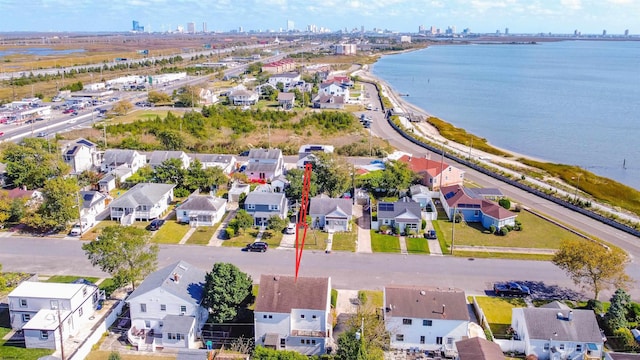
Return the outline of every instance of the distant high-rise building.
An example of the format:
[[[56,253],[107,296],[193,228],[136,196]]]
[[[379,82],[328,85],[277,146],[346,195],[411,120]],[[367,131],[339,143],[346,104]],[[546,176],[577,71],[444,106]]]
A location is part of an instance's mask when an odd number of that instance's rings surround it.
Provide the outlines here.
[[[360,32],[363,33],[365,32],[365,28],[364,25],[361,25],[361,27]]]
[[[184,33],[184,27],[182,25],[178,25],[176,29],[176,32],[179,33]]]
[[[202,31],[203,33],[207,33],[208,32],[207,29],[207,22],[203,22],[202,25]]]
[[[626,36],[629,36],[629,31],[627,28],[624,32],[625,37]]]
[[[287,20],[287,32],[289,32],[294,31],[295,27],[295,25],[294,21],[290,20]]]
[[[504,31],[505,35],[509,35],[509,29],[507,26]]]
[[[132,31],[137,32],[144,32],[144,26],[140,26],[139,22],[135,20],[133,20],[132,23]]]
[[[418,32],[420,33],[424,33],[425,31],[425,29],[423,25],[419,25]]]
[[[242,26],[239,26],[238,29],[239,34],[240,33],[244,32],[244,30]]]
[[[430,29],[430,34],[434,35],[438,32],[435,26],[431,26]]]
[[[356,44],[337,44],[335,50],[336,48],[335,53],[339,55],[355,55],[357,50]]]
[[[605,28],[602,33],[602,36],[606,36],[607,35],[607,31]]]
[[[188,22],[187,25],[187,32],[193,34],[195,33],[195,23],[193,22]]]

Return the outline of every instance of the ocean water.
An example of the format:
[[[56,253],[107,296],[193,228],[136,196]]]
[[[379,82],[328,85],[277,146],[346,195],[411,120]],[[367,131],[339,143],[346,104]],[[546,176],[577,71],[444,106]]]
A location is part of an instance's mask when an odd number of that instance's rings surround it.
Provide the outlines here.
[[[382,57],[373,67],[373,73],[386,81],[398,92],[409,94],[405,99],[429,113],[479,136],[486,138],[490,143],[507,150],[552,162],[576,165],[640,190],[640,41],[564,41],[531,45],[452,45],[434,46],[418,51]]]
[[[53,55],[65,55],[78,52],[85,52],[85,49],[68,49],[58,50],[50,48],[32,48],[34,47],[26,48],[19,47],[5,50],[0,50],[0,57],[17,54],[26,55],[46,56]]]

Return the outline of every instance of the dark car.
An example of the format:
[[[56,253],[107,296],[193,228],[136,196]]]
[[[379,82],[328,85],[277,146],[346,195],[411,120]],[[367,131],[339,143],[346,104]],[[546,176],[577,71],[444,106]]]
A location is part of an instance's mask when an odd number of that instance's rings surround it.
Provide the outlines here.
[[[437,239],[436,231],[434,230],[427,230],[426,232],[425,230],[424,237],[427,239]]]
[[[161,219],[156,219],[152,221],[151,222],[147,227],[148,230],[155,231],[159,229],[165,222],[165,220]]]
[[[500,297],[509,296],[515,296],[513,297],[521,296],[523,297],[531,295],[530,289],[526,286],[515,282],[508,282],[503,284],[498,283],[494,284],[494,292],[496,296],[502,296]]]
[[[259,241],[248,244],[243,250],[243,251],[254,252],[266,252],[268,248],[268,244],[265,242],[264,242]]]

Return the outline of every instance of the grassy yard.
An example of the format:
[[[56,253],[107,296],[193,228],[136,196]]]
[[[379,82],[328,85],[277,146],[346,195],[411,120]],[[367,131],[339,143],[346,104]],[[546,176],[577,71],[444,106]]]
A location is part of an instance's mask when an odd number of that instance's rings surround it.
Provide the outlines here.
[[[306,236],[304,249],[313,250],[318,250],[323,251],[326,249],[328,237],[328,233],[326,232],[315,229],[309,229]],[[334,236],[334,244],[331,246],[335,246],[335,233]]]
[[[184,224],[173,221],[166,221],[164,225],[157,231],[152,238],[152,242],[160,244],[178,244],[188,231],[189,231],[190,227],[188,224]],[[141,223],[139,222],[135,222],[134,224]]]
[[[175,360],[178,356],[164,355],[160,356],[155,354],[151,355],[142,355],[124,354],[120,354],[120,359],[125,360]],[[92,351],[86,358],[86,360],[108,360],[109,356],[112,352],[99,350],[97,351]]]
[[[337,251],[346,251],[355,252],[356,248],[357,233],[357,229],[353,226],[352,231],[348,232],[344,232],[334,233],[333,238],[332,246],[332,250]]]
[[[0,359],[9,359],[34,360],[52,354],[54,350],[42,349],[28,349],[24,348],[22,343],[14,346],[6,340],[1,339],[12,330],[10,327],[4,327],[9,325],[9,317],[8,310],[3,310],[0,314]]]
[[[371,230],[371,246],[373,252],[391,252],[396,253],[400,251],[400,246],[398,237],[389,235],[384,235],[379,233],[374,230]]]
[[[185,243],[192,245],[207,245],[214,233],[218,226],[200,226],[188,239]]]
[[[82,278],[93,283],[95,283],[100,279],[96,277],[86,277],[70,275],[54,275],[49,278],[44,282],[55,283],[71,283],[76,280]]]
[[[96,239],[104,228],[110,226],[120,226],[119,222],[111,220],[104,220],[99,222],[92,228],[82,235],[80,239],[83,240],[91,241]],[[145,228],[149,223],[149,222],[140,221],[136,221],[132,226],[141,228]]]
[[[521,298],[502,298],[481,296],[476,298],[477,302],[484,313],[494,335],[499,337],[502,335],[506,335],[506,330],[510,327],[511,319],[512,309],[516,307],[526,307],[525,301]]]
[[[456,223],[454,231],[456,245],[501,247],[530,248],[557,249],[561,241],[565,239],[581,239],[580,237],[547,221],[544,220],[526,211],[521,211],[518,215],[517,219],[523,224],[523,231],[512,231],[506,236],[501,236],[490,234],[482,227],[480,223]],[[448,221],[438,220],[437,223],[439,230],[438,237],[444,240],[448,247],[451,243],[452,223]]]
[[[380,308],[383,307],[383,292],[375,290],[359,290],[358,293],[358,299],[360,299],[366,304],[376,308]]]
[[[260,230],[256,228],[252,228],[243,231],[239,234],[230,239],[225,240],[222,245],[226,247],[244,247],[248,244],[254,242]],[[265,230],[262,237],[262,241],[268,243],[269,247],[273,248],[278,247],[282,239],[282,233],[269,230]]]
[[[407,251],[411,254],[430,254],[428,243],[428,241],[422,237],[416,238],[406,238]]]
[[[536,254],[518,253],[491,252],[479,251],[462,251],[456,250],[453,255],[457,257],[478,258],[499,258],[504,259],[523,260],[546,261],[552,261],[553,255]]]

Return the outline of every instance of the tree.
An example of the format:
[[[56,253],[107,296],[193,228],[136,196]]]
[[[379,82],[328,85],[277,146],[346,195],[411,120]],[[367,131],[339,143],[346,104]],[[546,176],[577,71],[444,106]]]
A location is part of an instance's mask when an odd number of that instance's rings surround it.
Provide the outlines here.
[[[609,249],[598,243],[584,240],[563,240],[560,245],[559,249],[554,256],[553,263],[568,274],[576,285],[580,285],[594,292],[594,299],[598,299],[600,291],[614,286],[618,288],[623,288],[630,282],[630,278],[625,272],[625,267],[630,261],[628,255],[620,249],[614,248]]]
[[[252,280],[249,275],[239,270],[235,265],[228,263],[215,263],[211,272],[208,272],[205,277],[205,281],[203,305],[209,308],[212,314],[211,320],[215,323],[221,323],[232,320],[237,316],[240,308],[245,307],[252,299]]]
[[[630,307],[631,299],[630,295],[623,289],[617,289],[610,300],[610,306],[604,317],[605,323],[610,333],[612,333],[619,329],[628,327],[627,315]]]
[[[10,219],[11,215],[12,200],[9,198],[7,192],[3,190],[0,190],[0,224],[3,224]]]
[[[196,95],[197,90],[191,86],[185,86],[181,88],[177,91],[176,99],[177,105],[184,107],[194,107],[197,103],[197,97],[200,95]]]
[[[183,169],[183,164],[181,160],[176,158],[172,158],[164,161],[154,169],[153,178],[155,183],[161,183],[176,184],[176,187],[182,187],[184,182],[185,177],[187,172],[186,169]]]
[[[270,217],[268,221],[267,229],[275,231],[281,231],[286,227],[288,223],[288,219],[283,219],[278,216],[274,215],[274,216]]]
[[[340,336],[338,340],[338,350],[336,358],[340,360],[361,359],[384,359],[384,350],[388,347],[389,339],[389,334],[385,327],[384,320],[377,314],[375,305],[367,302],[366,299],[361,299],[362,303],[359,307],[356,316],[351,317],[346,323],[347,331]],[[355,336],[356,332],[360,333],[361,339],[358,341]]]
[[[300,169],[292,169],[287,172],[285,177],[289,182],[289,186],[285,190],[286,197],[297,201],[301,198],[303,184],[303,180],[304,170]],[[311,180],[310,184],[309,197],[313,197],[317,195],[317,182],[318,182],[316,173],[312,172]]]
[[[119,116],[123,116],[133,109],[133,105],[130,101],[126,100],[122,100],[114,104],[114,105],[111,110],[115,115]]]
[[[65,228],[69,222],[76,220],[80,217],[80,212],[78,198],[78,193],[79,189],[75,178],[68,178],[56,177],[46,181],[42,192],[44,200],[36,212],[31,214],[25,219],[25,223],[32,227],[43,231],[55,229],[57,230]]]
[[[156,136],[166,150],[175,151],[183,149],[185,146],[185,141],[181,133],[177,131],[171,130],[163,130],[158,132]]]
[[[135,290],[136,283],[157,269],[158,244],[151,244],[150,235],[145,229],[135,227],[115,226],[108,226],[103,229],[97,240],[84,244],[82,248],[93,266],[98,266],[101,270],[111,274],[116,284],[120,286],[130,283]]]
[[[184,186],[190,190],[191,192],[197,189],[207,192],[215,189],[220,185],[227,183],[228,179],[220,167],[211,167],[204,169],[202,167],[202,163],[196,158],[190,165],[184,181]]]
[[[6,171],[8,183],[21,187],[24,186],[28,189],[35,189],[43,187],[46,180],[54,177],[58,177],[69,173],[70,169],[55,152],[50,154],[49,149],[49,145],[45,139],[26,138],[21,145],[13,143],[7,143],[3,149],[0,157],[0,161],[6,164]]]
[[[168,94],[156,91],[149,91],[148,97],[148,101],[155,104],[161,103],[162,104],[171,104],[172,102],[171,96],[168,95]]]
[[[313,164],[313,172],[317,174],[319,192],[328,194],[331,197],[339,197],[351,186],[351,173],[352,167],[342,159],[331,153],[317,153],[317,159]]]
[[[234,218],[230,221],[228,226],[234,229],[235,233],[239,235],[239,231],[252,227],[254,223],[254,219],[249,213],[244,210],[238,210]]]

